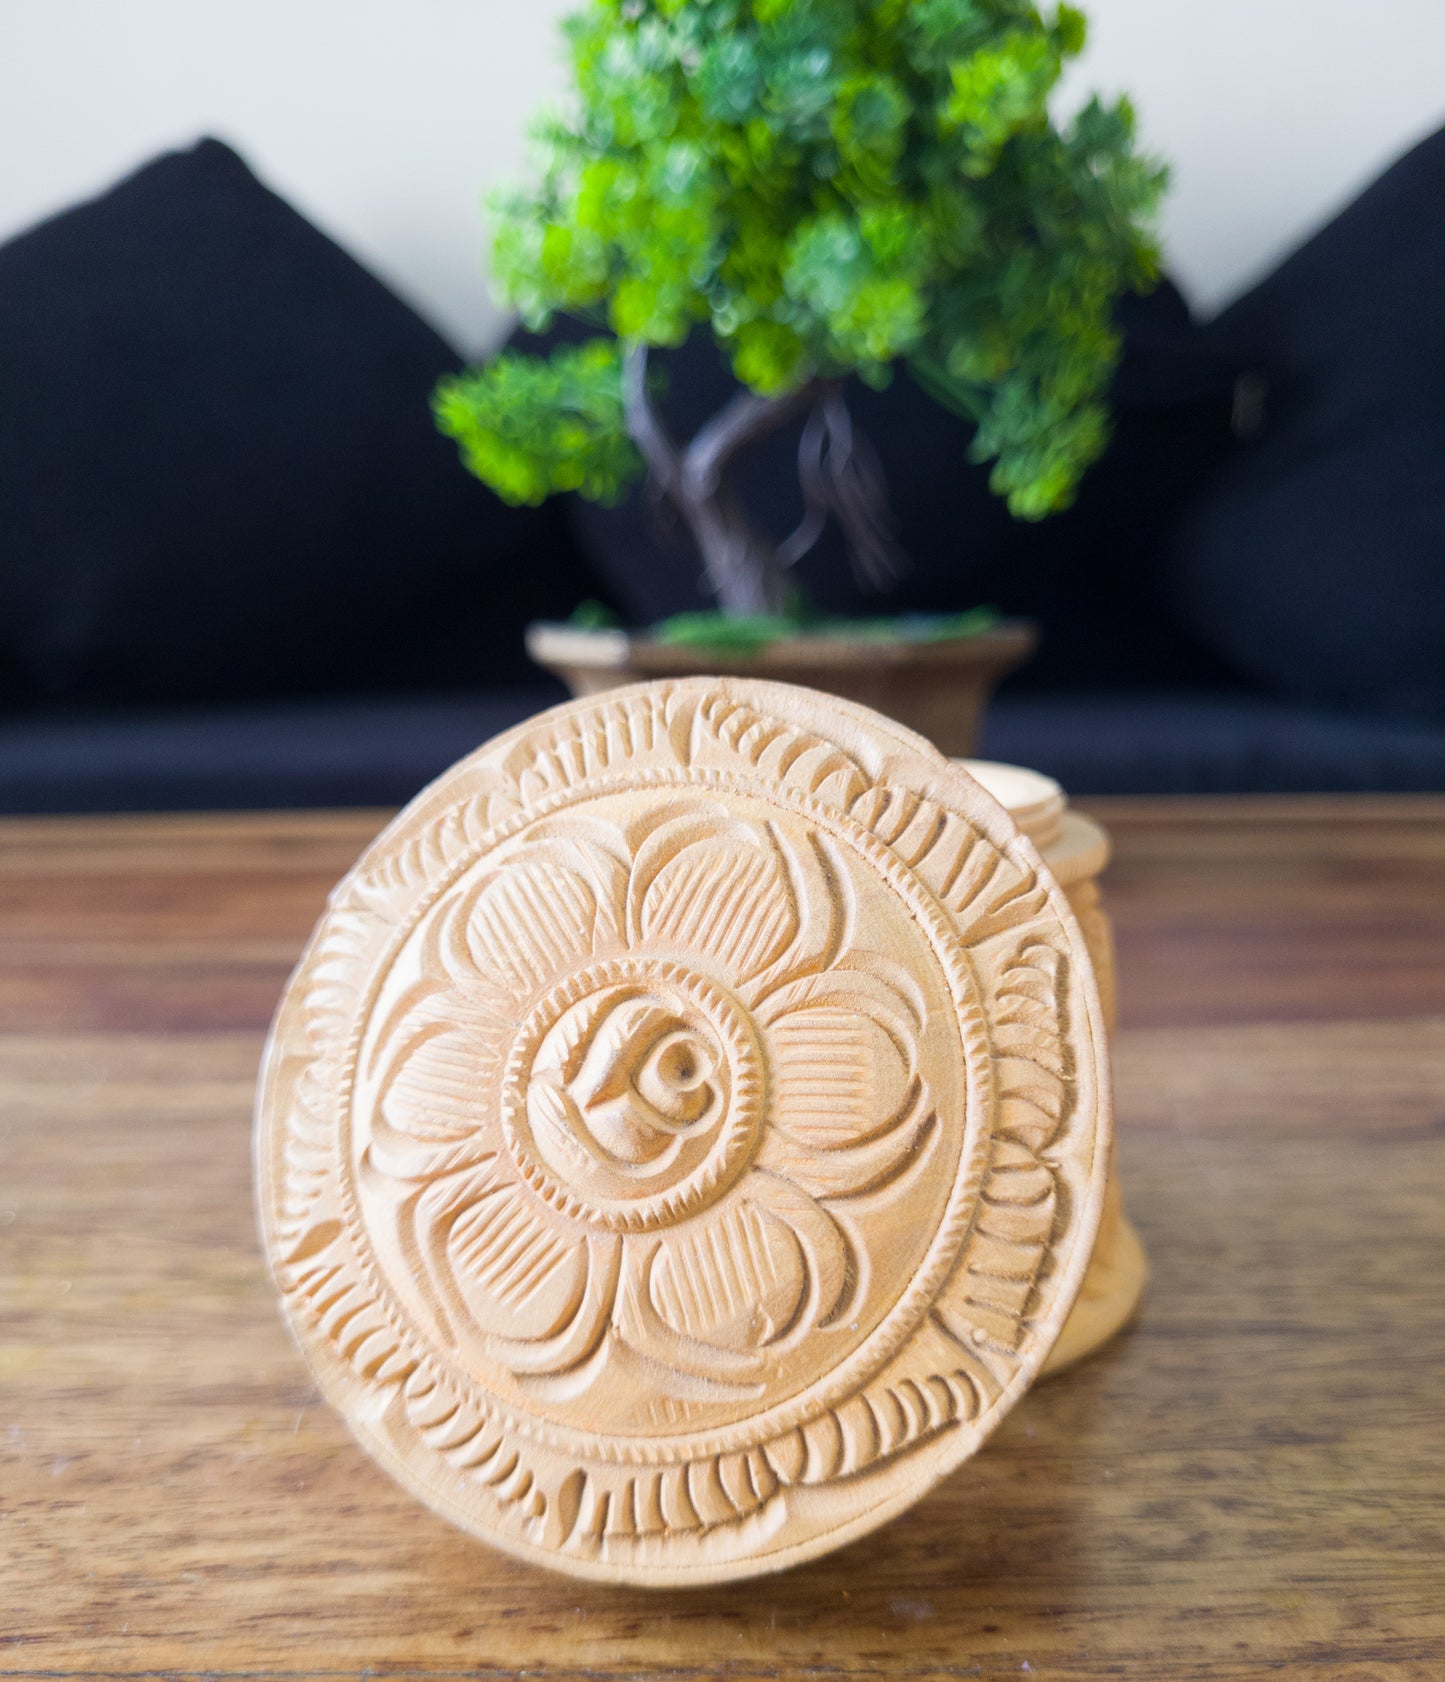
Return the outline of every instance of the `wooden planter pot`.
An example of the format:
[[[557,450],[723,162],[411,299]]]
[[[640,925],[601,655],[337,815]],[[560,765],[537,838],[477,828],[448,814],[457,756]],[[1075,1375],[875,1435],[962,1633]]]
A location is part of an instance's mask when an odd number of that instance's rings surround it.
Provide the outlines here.
[[[663,642],[646,633],[582,629],[562,624],[536,623],[527,630],[527,648],[533,659],[582,697],[643,680],[711,675],[763,678],[824,691],[867,706],[921,734],[947,755],[957,757],[975,753],[987,704],[1001,679],[1033,654],[1037,641],[1036,627],[1025,621],[1006,621],[985,632],[937,641],[880,640],[874,637],[823,634],[779,640],[748,656]]]

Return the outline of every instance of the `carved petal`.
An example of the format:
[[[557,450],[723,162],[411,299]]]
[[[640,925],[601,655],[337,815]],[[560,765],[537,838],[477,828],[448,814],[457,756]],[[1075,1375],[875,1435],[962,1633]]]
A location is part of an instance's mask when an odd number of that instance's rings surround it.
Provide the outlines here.
[[[492,1339],[488,1345],[488,1353],[504,1361],[518,1375],[543,1375],[573,1372],[593,1357],[607,1333],[616,1298],[622,1251],[621,1241],[612,1235],[602,1235],[574,1251],[572,1259],[581,1272],[576,1292],[569,1298],[554,1330],[541,1336],[534,1326],[526,1339]]]
[[[800,980],[774,993],[759,1015],[765,1027],[774,1087],[773,1125],[795,1142],[811,1150],[830,1151],[852,1147],[892,1131],[915,1100],[916,1009],[888,979],[868,969],[836,968]]]
[[[463,1293],[479,1302],[494,1301],[514,1310],[547,1296],[547,1287],[581,1247],[536,1217],[530,1199],[512,1187],[502,1187],[461,1213],[449,1227],[446,1249],[450,1269]]]
[[[662,1368],[703,1380],[718,1394],[748,1395],[754,1393],[756,1383],[764,1374],[771,1354],[757,1347],[732,1348],[700,1342],[663,1318],[654,1294],[653,1276],[662,1258],[661,1241],[632,1238],[623,1248],[622,1275],[618,1290],[614,1324],[619,1337],[640,1355]]]
[[[915,1102],[907,1109],[905,1122],[881,1135],[854,1146],[819,1151],[805,1147],[775,1128],[766,1137],[757,1159],[759,1167],[771,1171],[813,1197],[839,1200],[866,1195],[893,1181],[924,1160],[937,1117],[925,1106],[921,1089],[915,1088]]]
[[[818,1151],[832,1151],[857,1145],[892,1129],[907,1102],[911,1087],[911,1059],[906,1048],[870,1018],[838,1004],[823,1003],[786,1012],[771,1025],[768,1036],[773,1081],[775,1126],[798,1144]]]
[[[814,1199],[779,1177],[756,1169],[744,1181],[742,1195],[710,1216],[682,1227],[646,1247],[632,1240],[619,1305],[618,1330],[640,1354],[680,1373],[703,1379],[720,1391],[762,1379],[768,1363],[847,1310],[856,1282],[856,1270],[840,1226]]]
[[[599,936],[611,927],[610,908],[589,875],[538,849],[529,855],[524,853],[497,870],[465,902],[463,915],[454,923],[449,960],[464,972],[468,966],[520,999],[543,988],[594,950]]]
[[[800,1341],[816,1325],[837,1321],[848,1311],[857,1282],[857,1268],[839,1224],[804,1188],[791,1181],[757,1166],[744,1183],[749,1196],[776,1219],[786,1224],[799,1242],[805,1261],[806,1293],[789,1333],[788,1342]]]
[[[814,976],[837,963],[851,940],[856,913],[855,894],[847,871],[839,868],[831,842],[824,836],[813,832],[803,844],[793,846],[781,832],[776,839],[782,863],[787,870],[797,914],[794,938],[768,966],[758,972],[738,990],[744,1003],[754,1011],[777,990],[795,982],[799,976]]]
[[[772,837],[755,826],[732,822],[705,808],[662,825],[644,841],[638,852],[629,902],[629,927],[632,938],[706,957],[737,986],[745,982],[787,951],[798,927],[798,915],[792,883]]]
[[[498,1061],[496,1047],[484,1033],[467,1025],[438,1020],[429,1009],[393,1057],[383,1079],[373,1129],[371,1155],[376,1168],[399,1179],[427,1178],[490,1146],[493,1089]]]
[[[865,1014],[902,1042],[912,1043],[924,1020],[924,1000],[916,982],[899,964],[881,954],[855,950],[844,953],[828,968],[803,974],[771,990],[757,1008],[758,1019],[765,1024],[774,1022],[789,1011],[826,1004]]]
[[[750,1349],[764,1346],[792,1323],[805,1291],[805,1261],[793,1230],[752,1202],[741,1200],[723,1207],[713,1218],[690,1223],[666,1236],[651,1275],[652,1298],[663,1323],[687,1339],[728,1349]]]
[[[413,1220],[416,1252],[431,1281],[437,1304],[459,1337],[484,1340],[485,1352],[522,1372],[561,1371],[591,1354],[604,1329],[616,1280],[615,1257],[594,1268],[585,1239],[565,1233],[549,1223],[526,1190],[496,1170],[454,1174],[429,1185],[415,1201]]]

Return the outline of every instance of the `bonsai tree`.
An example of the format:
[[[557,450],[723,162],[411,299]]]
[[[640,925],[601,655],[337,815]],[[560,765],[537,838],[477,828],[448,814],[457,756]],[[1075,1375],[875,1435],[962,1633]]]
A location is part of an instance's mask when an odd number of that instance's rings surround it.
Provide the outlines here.
[[[977,424],[971,450],[1015,515],[1035,520],[1063,507],[1108,439],[1106,388],[1120,348],[1111,317],[1119,293],[1149,284],[1158,260],[1148,229],[1164,171],[1135,152],[1130,105],[1090,102],[1064,127],[1050,119],[1049,95],[1086,34],[1083,16],[1067,4],[1045,13],[1028,0],[593,0],[566,25],[575,95],[540,126],[534,183],[497,199],[492,272],[526,324],[540,330],[560,311],[596,324],[600,336],[542,357],[510,352],[438,386],[435,414],[473,472],[511,503],[535,503],[560,490],[615,501],[644,471],[692,532],[715,600],[730,614],[777,613],[787,598],[787,571],[832,516],[841,523],[854,565],[875,581],[887,577],[893,552],[875,461],[851,429],[842,389],[848,374],[882,387],[901,363],[935,398]],[[738,393],[688,441],[673,438],[659,410],[648,355],[702,328],[712,334],[738,381]],[[804,520],[787,539],[758,530],[729,481],[738,453],[800,415]]]

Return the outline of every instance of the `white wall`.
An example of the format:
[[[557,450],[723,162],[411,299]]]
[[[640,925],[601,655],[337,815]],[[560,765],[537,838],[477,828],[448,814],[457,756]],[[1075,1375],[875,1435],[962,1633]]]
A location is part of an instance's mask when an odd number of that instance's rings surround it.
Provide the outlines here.
[[[1226,303],[1354,195],[1407,146],[1445,123],[1445,0],[1144,0],[1077,0],[1092,20],[1090,47],[1071,79],[1130,93],[1138,109],[1143,137],[1173,164],[1173,188],[1163,222],[1170,264],[1200,310],[1210,312]]]
[[[502,327],[481,276],[480,191],[499,172],[516,166],[525,115],[561,82],[553,25],[572,0],[0,0],[0,238],[104,185],[157,150],[211,131],[233,142],[267,181],[373,267],[462,347],[474,350]],[[1352,0],[1082,0],[1094,23],[1090,52],[1071,78],[1070,96],[1090,85],[1134,95],[1147,141],[1175,163],[1175,187],[1164,224],[1172,266],[1202,310],[1217,307],[1346,198],[1404,146],[1445,121],[1445,0],[1373,0],[1367,11]]]

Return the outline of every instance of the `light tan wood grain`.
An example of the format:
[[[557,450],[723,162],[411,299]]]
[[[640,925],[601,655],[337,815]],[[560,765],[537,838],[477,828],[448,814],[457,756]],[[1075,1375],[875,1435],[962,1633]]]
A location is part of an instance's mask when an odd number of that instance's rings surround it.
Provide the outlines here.
[[[776,1572],[847,1544],[912,1505],[977,1449],[1040,1372],[1079,1296],[1105,1203],[1112,1131],[1106,1021],[1089,949],[1061,884],[980,781],[889,719],[811,691],[755,679],[704,677],[641,685],[574,701],[503,735],[457,764],[406,809],[337,887],[273,1022],[257,1103],[257,1177],[265,1244],[292,1328],[323,1391],[377,1461],[437,1512],[519,1559],[590,1579],[677,1589]],[[1097,1272],[1082,1304],[1091,1316],[1115,1297],[1095,1335],[1074,1319],[1080,1354],[1123,1322],[1138,1290],[1104,1292]],[[1116,1201],[1104,1258],[1122,1257]]]
[[[918,1508],[851,1550],[762,1584],[652,1596],[559,1581],[496,1556],[427,1514],[369,1463],[310,1389],[275,1311],[251,1224],[248,1118],[254,1062],[279,987],[330,886],[379,823],[375,815],[0,825],[0,1674],[86,1676],[542,1675],[555,1677],[946,1676],[1006,1677],[1436,1682],[1445,1672],[1445,1289],[1445,800],[1253,807],[1246,803],[1095,804],[1117,843],[1107,888],[1122,951],[1117,1096],[1125,1180],[1155,1275],[1141,1320],[1110,1350],[1026,1398],[980,1455]]]

